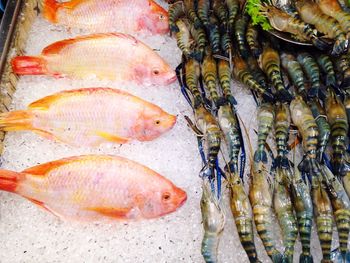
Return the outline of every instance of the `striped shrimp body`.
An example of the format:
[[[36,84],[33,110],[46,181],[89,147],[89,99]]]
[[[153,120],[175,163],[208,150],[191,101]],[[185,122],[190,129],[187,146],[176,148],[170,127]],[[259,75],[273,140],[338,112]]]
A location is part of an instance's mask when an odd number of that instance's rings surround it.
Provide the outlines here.
[[[300,64],[295,57],[291,54],[285,53],[283,53],[280,55],[282,67],[286,70],[291,81],[296,88],[299,95],[301,95],[305,100],[307,96],[307,94],[304,83],[304,74],[302,68]]]
[[[220,22],[220,26],[225,29],[227,25],[228,17],[228,13],[226,7],[224,3],[224,1],[220,0],[212,0],[212,6],[214,13],[218,18]]]
[[[335,218],[338,231],[339,238],[339,242],[340,246],[339,247],[344,261],[345,263],[345,258],[348,251],[347,247],[350,229],[350,201],[348,196],[346,193],[344,188],[340,182],[337,177],[334,176],[330,170],[326,166],[322,166],[323,175],[325,180],[329,196],[332,204],[334,216]]]
[[[278,52],[272,48],[268,46],[265,46],[259,60],[259,64],[261,68],[268,77],[268,78],[276,89],[276,96],[279,101],[290,101],[294,98],[284,86],[281,75],[280,62],[280,60]]]
[[[266,169],[265,165],[261,162],[253,162],[251,170],[251,184],[250,186],[249,197],[252,208],[255,225],[258,233],[262,241],[266,251],[268,255],[274,263],[281,262],[282,256],[280,252],[276,249],[276,245],[272,234],[273,233],[272,218],[273,213],[272,208],[272,196],[270,191],[270,187],[269,183],[267,179]]]
[[[262,49],[259,43],[258,36],[258,30],[257,26],[254,26],[252,21],[253,20],[249,21],[246,34],[247,43],[250,49],[250,50],[255,58],[258,58],[261,53],[262,53]]]
[[[228,186],[230,190],[230,204],[231,210],[239,236],[241,243],[248,256],[250,262],[258,263],[259,262],[255,245],[254,240],[254,233],[252,219],[252,212],[248,197],[244,189],[242,182],[237,173],[235,174],[230,174]]]
[[[225,217],[223,212],[216,197],[211,191],[210,184],[208,180],[204,179],[202,185],[202,196],[200,204],[201,208],[202,217],[204,232],[204,236],[202,241],[201,252],[206,263],[217,263],[217,251],[220,238],[224,228],[225,221]]]
[[[179,30],[178,31],[175,35],[177,43],[178,46],[183,53],[187,58],[192,58],[196,56],[194,52],[193,51],[193,47],[194,41],[190,33],[189,28],[187,24],[184,19],[179,19],[176,21],[176,25]]]
[[[176,26],[176,21],[180,18],[185,15],[183,3],[182,1],[179,1],[169,6],[169,24],[170,30],[172,33],[176,33],[179,32],[179,29],[177,25]]]
[[[210,0],[198,0],[198,2],[197,13],[199,18],[205,27],[207,27],[209,24],[209,16],[210,4]]]
[[[192,23],[196,29],[200,28],[202,25],[201,21],[198,17],[196,12],[195,11],[195,5],[193,0],[185,0],[183,1],[184,5],[186,14],[188,18]]]
[[[319,133],[318,137],[318,141],[317,158],[319,162],[322,162],[323,158],[323,154],[327,146],[329,140],[330,132],[330,126],[328,122],[326,114],[324,109],[320,104],[319,100],[315,99],[314,99],[309,102],[309,105],[316,123],[318,128]]]
[[[324,187],[320,181],[317,176],[313,175],[312,180],[311,194],[313,203],[315,219],[317,228],[318,235],[320,242],[323,255],[322,263],[331,263],[331,247],[332,243],[333,223],[332,209],[331,202]]]
[[[283,11],[272,5],[263,5],[260,9],[262,15],[267,17],[272,27],[278,31],[287,32],[295,36],[298,40],[303,41],[311,41],[317,48],[322,50],[326,49],[328,45],[322,40],[318,38],[316,33],[309,25],[305,23],[301,20],[292,16],[286,12]]]
[[[347,119],[346,111],[344,106],[340,100],[335,94],[332,90],[330,90],[325,102],[326,111],[329,122],[331,129],[331,143],[333,151],[332,160],[334,170],[335,174],[339,176],[343,174],[343,169],[345,166],[345,158],[344,158],[347,147],[346,141],[349,127]]]
[[[248,57],[246,60],[250,71],[255,80],[265,89],[268,89],[270,92],[270,90],[267,84],[266,77],[264,73],[259,66],[257,60],[252,56],[248,56]]]
[[[232,36],[232,34],[234,29],[235,22],[235,19],[238,13],[240,7],[239,0],[226,0],[226,3],[228,11],[228,30]]]
[[[217,70],[217,64],[210,52],[206,52],[208,53],[204,56],[204,59],[202,65],[202,73],[204,82],[207,89],[209,91],[211,100],[213,104],[217,107],[217,105],[219,97],[217,89],[217,81],[218,77]]]
[[[310,194],[309,188],[303,180],[299,171],[297,168],[293,171],[290,167],[289,169],[284,169],[284,171],[291,182],[290,186],[292,203],[294,207],[296,214],[298,225],[299,234],[302,246],[302,251],[299,262],[308,263],[313,263],[313,258],[310,251],[310,245],[312,228],[313,210],[312,202]]]
[[[302,137],[302,143],[304,151],[309,160],[315,160],[317,151],[318,141],[318,136],[319,134],[317,125],[310,109],[303,99],[299,95],[290,103],[290,110],[293,123],[296,125]]]
[[[249,71],[246,63],[239,55],[235,55],[233,58],[233,63],[234,65],[233,70],[233,74],[235,78],[241,82],[249,87],[252,91],[256,92],[262,96],[266,101],[271,101],[271,103],[274,99],[274,98],[273,94],[259,84],[252,75]]]
[[[344,11],[339,4],[340,3],[336,0],[316,0],[316,2],[324,14],[325,14],[332,17],[338,21],[343,30],[347,35],[347,38],[349,41],[350,37],[350,14]]]
[[[236,100],[232,94],[231,89],[231,70],[229,62],[225,60],[221,59],[219,59],[218,63],[217,63],[220,86],[224,97],[226,99],[232,104],[230,105],[236,105],[237,101]]]
[[[283,262],[293,262],[294,246],[298,233],[297,222],[295,218],[291,201],[286,185],[288,184],[287,179],[281,168],[277,168],[274,184],[274,192],[273,197],[274,211],[276,212],[280,227],[282,231],[283,241],[285,247],[285,251],[283,257]]]
[[[188,59],[185,63],[185,79],[187,86],[189,89],[193,97],[193,105],[196,109],[199,105],[203,104],[203,99],[199,90],[198,87],[200,72],[200,66],[198,62],[194,59]]]
[[[342,77],[343,77],[341,86],[343,90],[348,90],[350,87],[350,63],[349,54],[342,54],[336,61],[336,65],[339,70],[341,73]]]
[[[236,45],[241,56],[245,59],[247,58],[249,54],[249,50],[247,44],[246,33],[249,20],[249,16],[243,14],[239,14],[236,18],[234,29],[234,33],[235,37]]]
[[[220,43],[221,45],[220,36],[219,23],[217,19],[214,14],[211,14],[210,17],[210,23],[208,29],[209,33],[208,37],[210,46],[213,53],[214,54],[220,54]]]
[[[241,145],[240,136],[237,117],[236,116],[232,109],[232,106],[229,104],[221,105],[218,111],[218,121],[221,129],[224,135],[227,146],[228,144],[229,156],[230,160],[228,164],[230,169],[230,172],[234,173],[238,173],[238,156],[240,151]]]
[[[228,31],[225,29],[221,29],[221,34],[220,43],[223,56],[230,58],[232,53],[233,46],[232,43],[231,38]]]
[[[275,113],[272,104],[268,103],[264,103],[259,106],[257,118],[258,118],[258,147],[254,155],[254,162],[258,162],[262,161],[263,163],[267,163],[267,156],[265,151],[265,147],[267,138],[271,131],[275,117]]]
[[[221,139],[221,131],[218,124],[212,114],[201,104],[195,111],[195,115],[196,125],[199,130],[203,133],[205,141],[207,145],[208,154],[207,154],[209,161],[209,165],[212,169],[214,167],[220,147]]]
[[[319,32],[323,33],[327,37],[335,40],[335,42],[332,53],[334,55],[338,55],[342,53],[346,50],[348,45],[348,41],[341,27],[337,21],[333,18],[323,13],[316,3],[314,3],[310,0],[298,0],[294,3],[303,21],[310,24],[314,25]]]
[[[190,32],[193,37],[195,43],[198,50],[198,55],[197,57],[199,61],[201,61],[205,50],[205,48],[207,45],[207,40],[205,31],[201,28],[196,29],[191,23],[190,28]]]
[[[329,86],[335,87],[337,83],[336,82],[336,77],[334,69],[333,64],[329,56],[325,54],[318,54],[317,57],[317,62],[322,71],[326,74],[326,85]]]
[[[288,105],[285,103],[277,103],[275,107],[275,137],[277,148],[277,156],[276,165],[281,167],[282,166],[287,167],[289,163],[284,163],[284,162],[289,160],[286,158],[286,154],[288,150],[289,129],[291,121],[290,113]]]
[[[311,86],[310,90],[308,92],[308,96],[311,98],[316,97],[318,96],[321,83],[320,80],[320,71],[317,63],[313,56],[305,52],[302,52],[298,54],[297,59],[300,64],[304,70],[304,71],[310,82]]]

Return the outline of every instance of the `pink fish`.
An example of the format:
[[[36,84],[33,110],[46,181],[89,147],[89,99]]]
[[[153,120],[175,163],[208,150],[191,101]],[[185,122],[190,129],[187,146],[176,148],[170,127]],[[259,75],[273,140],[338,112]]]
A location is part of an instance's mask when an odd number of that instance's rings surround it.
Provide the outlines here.
[[[20,172],[14,172],[6,170],[0,170],[0,190],[16,193],[58,216],[63,219],[84,221],[99,220],[106,218],[125,220],[130,220],[154,218],[173,212],[183,204],[187,198],[186,192],[176,186],[170,181],[149,168],[130,160],[121,157],[97,155],[87,155],[67,158],[39,165]]]
[[[151,48],[129,35],[118,33],[112,33],[110,34],[97,34],[59,41],[45,48],[40,56],[22,56],[13,58],[12,65],[14,72],[20,75],[46,75],[75,78],[83,78],[95,76],[101,79],[106,79],[124,81],[132,81],[141,84],[152,85],[166,85],[175,81],[176,77],[174,70]]]
[[[8,131],[31,130],[50,139],[56,139],[73,145],[82,146],[95,146],[108,141],[120,144],[125,143],[133,139],[141,141],[149,141],[158,137],[172,128],[176,121],[176,116],[167,113],[157,106],[121,90],[106,88],[86,88],[76,90],[64,91],[41,99],[30,104],[28,110],[16,111],[0,114],[0,129]]]
[[[152,34],[165,34],[169,32],[168,19],[168,12],[153,0],[74,0],[67,2],[60,3],[55,0],[44,0],[43,9],[43,16],[48,20],[53,23],[61,24],[70,28],[76,28],[89,30],[92,32],[120,32],[132,34],[136,32],[148,32]]]

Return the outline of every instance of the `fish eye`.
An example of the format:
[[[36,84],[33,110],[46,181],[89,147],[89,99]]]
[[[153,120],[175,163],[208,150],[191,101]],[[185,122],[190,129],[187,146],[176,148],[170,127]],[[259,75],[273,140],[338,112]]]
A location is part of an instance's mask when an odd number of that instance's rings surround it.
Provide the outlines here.
[[[164,15],[162,14],[160,14],[159,17],[160,20],[164,20]]]
[[[160,71],[157,69],[155,69],[151,72],[155,75],[159,75]]]
[[[160,120],[156,120],[155,122],[158,126],[160,124]]]
[[[165,201],[169,201],[171,196],[172,195],[168,192],[164,192],[162,196],[162,200]]]

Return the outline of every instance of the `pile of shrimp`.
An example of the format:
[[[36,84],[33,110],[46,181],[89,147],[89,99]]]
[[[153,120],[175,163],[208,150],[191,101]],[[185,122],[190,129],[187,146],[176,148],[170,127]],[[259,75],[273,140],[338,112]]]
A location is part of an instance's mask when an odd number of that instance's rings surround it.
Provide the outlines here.
[[[281,6],[265,3],[260,3],[259,6],[260,14],[268,19],[271,26],[278,31],[289,33],[297,40],[301,41],[312,42],[314,46],[322,50],[327,50],[327,46],[331,44],[331,49],[330,53],[333,55],[340,55],[347,52],[350,38],[350,19],[349,8],[345,2],[340,2],[333,0],[298,0],[294,1],[290,1],[288,4]],[[333,41],[327,45],[325,38]],[[253,0],[247,0],[252,4]]]
[[[349,262],[350,254],[347,247],[350,228],[350,169],[349,146],[350,96],[350,54],[343,51],[334,53],[335,48],[324,51],[288,44],[268,34],[253,23],[249,15],[244,10],[244,4],[236,0],[185,0],[172,3],[169,9],[169,22],[171,32],[183,54],[182,62],[176,70],[181,91],[193,110],[194,121],[185,116],[197,137],[199,149],[204,166],[200,173],[203,191],[201,205],[204,233],[201,251],[205,262],[217,262],[217,253],[220,237],[224,230],[225,218],[222,200],[222,185],[226,185],[230,193],[230,205],[241,243],[250,262],[260,262],[254,241],[255,227],[268,255],[273,262],[293,262],[294,249],[297,238],[301,241],[302,251],[298,262],[314,262],[310,245],[311,235],[314,220],[323,255],[322,262],[331,262],[334,257],[339,262]],[[244,84],[249,89],[257,104],[258,140],[254,149],[242,120],[236,110],[237,104],[245,102],[236,100],[233,79]],[[292,20],[284,20],[283,16],[275,18],[271,14],[287,11],[265,4],[261,6],[264,14],[268,16],[272,25],[287,23],[287,27],[293,27],[297,17],[304,17],[302,10],[307,4],[306,0],[294,2],[298,15],[294,14]],[[310,25],[301,22],[293,30],[303,40],[309,40],[323,49],[325,44],[318,34]],[[282,235],[284,250],[280,251],[276,246],[272,219],[277,217]],[[341,30],[347,43],[346,20],[348,13],[340,12],[331,13],[329,8],[327,19],[331,19],[331,14],[338,17]],[[317,5],[323,13],[326,5],[334,8],[339,4],[333,0],[318,0]],[[334,223],[339,237],[339,250],[331,252]],[[248,142],[250,163],[247,168],[244,142]],[[246,169],[250,178],[247,192],[243,180]],[[301,162],[296,164],[296,151],[304,153]],[[272,137],[274,142],[268,144],[268,137]],[[273,184],[268,180],[273,177]],[[221,151],[223,147],[228,151]]]

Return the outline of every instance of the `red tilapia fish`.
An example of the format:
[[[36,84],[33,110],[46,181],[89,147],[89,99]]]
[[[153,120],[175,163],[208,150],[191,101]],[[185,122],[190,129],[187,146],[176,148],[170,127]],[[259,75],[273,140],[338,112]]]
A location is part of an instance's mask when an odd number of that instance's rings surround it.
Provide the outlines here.
[[[146,141],[153,140],[173,127],[176,121],[176,117],[167,113],[157,106],[123,91],[109,88],[86,88],[82,89],[61,92],[41,99],[30,104],[27,110],[4,113],[0,114],[0,129],[7,131],[31,130],[50,139],[56,139],[72,145],[83,146],[96,146],[101,143],[109,141],[121,144],[133,139],[141,141]]]
[[[149,168],[130,160],[121,157],[97,155],[88,155],[67,158],[47,163],[30,168],[18,173],[6,170],[0,170],[0,190],[16,193],[26,198],[63,219],[85,221],[100,220],[107,217],[125,220],[130,219],[134,220],[160,217],[174,211],[184,203],[187,197],[186,192],[176,186],[170,181]]]
[[[60,3],[55,0],[44,0],[43,9],[43,16],[52,23],[60,24],[70,28],[75,28],[88,30],[94,32],[122,32],[132,34],[136,32],[142,32],[154,34],[164,34],[169,32],[168,18],[168,14],[166,10],[152,0],[74,0],[67,2]]]
[[[12,67],[14,72],[21,75],[48,75],[62,77],[78,78],[78,79],[96,76],[97,78],[121,81],[133,81],[139,84],[154,85],[165,85],[175,81],[176,77],[174,70],[153,50],[148,46],[129,35],[118,33],[113,33],[109,34],[97,34],[79,37],[56,42],[45,48],[40,56],[21,56],[13,58],[12,63]]]

